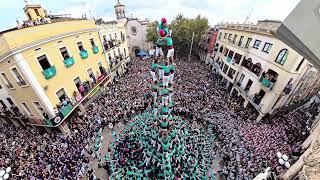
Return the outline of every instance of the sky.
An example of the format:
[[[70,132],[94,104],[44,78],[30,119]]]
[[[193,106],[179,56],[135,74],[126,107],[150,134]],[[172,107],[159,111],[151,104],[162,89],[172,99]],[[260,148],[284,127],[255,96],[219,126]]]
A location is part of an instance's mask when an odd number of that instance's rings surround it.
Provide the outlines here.
[[[162,17],[166,17],[170,22],[177,14],[181,13],[187,17],[192,18],[199,14],[208,18],[209,22],[211,26],[221,22],[226,22],[241,23],[245,22],[246,18],[250,15],[249,21],[255,23],[259,20],[269,19],[276,20],[284,20],[286,16],[290,13],[300,0],[119,0],[122,4],[126,5],[126,13],[127,17],[136,17],[140,19],[160,20]],[[81,15],[85,14],[89,17],[102,18],[107,21],[111,20],[115,20],[114,7],[118,0],[28,0],[29,4],[40,4],[51,14],[71,14],[72,17],[81,17]],[[25,4],[24,0],[0,0],[0,31],[17,26],[16,25],[16,20],[26,20],[26,18],[22,8],[23,8]]]

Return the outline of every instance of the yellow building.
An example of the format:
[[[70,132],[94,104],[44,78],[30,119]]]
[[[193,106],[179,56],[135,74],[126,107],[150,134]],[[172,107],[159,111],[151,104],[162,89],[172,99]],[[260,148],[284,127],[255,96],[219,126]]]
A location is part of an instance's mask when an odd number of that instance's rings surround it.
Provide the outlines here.
[[[99,34],[99,30],[94,21],[81,19],[61,18],[51,19],[47,18],[46,14],[40,5],[27,5],[23,8],[29,20],[26,24],[17,26],[21,29],[12,29],[0,33],[0,71],[2,84],[6,85],[8,93],[13,99],[14,104],[18,107],[21,112],[29,117],[29,123],[50,126],[58,126],[63,131],[69,130],[61,123],[79,103],[87,96],[91,96],[99,89],[99,85],[108,81],[111,78],[107,72],[111,72],[109,66]],[[73,105],[69,104],[56,108],[56,106],[69,98]]]

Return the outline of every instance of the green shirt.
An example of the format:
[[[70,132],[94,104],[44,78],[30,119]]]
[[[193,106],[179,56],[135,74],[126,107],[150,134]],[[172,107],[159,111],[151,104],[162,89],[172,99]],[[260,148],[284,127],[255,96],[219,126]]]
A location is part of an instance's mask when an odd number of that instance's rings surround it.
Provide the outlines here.
[[[165,41],[167,46],[173,46],[173,42],[172,38],[168,37],[165,37],[164,39]]]
[[[161,91],[161,95],[168,95],[169,94],[169,90],[167,89],[162,89]]]
[[[151,65],[151,69],[154,70],[156,70],[158,66],[157,64],[153,63]]]
[[[161,111],[162,109],[162,113],[168,113],[169,111],[170,110],[166,107],[162,107]]]
[[[174,71],[175,70],[175,66],[173,65],[169,65],[170,72],[171,70]]]
[[[162,28],[165,32],[165,36],[166,35],[169,33],[169,29],[166,25],[165,27],[161,22],[158,27],[158,34]]]
[[[164,66],[163,69],[164,73],[170,73],[170,68],[168,66]]]

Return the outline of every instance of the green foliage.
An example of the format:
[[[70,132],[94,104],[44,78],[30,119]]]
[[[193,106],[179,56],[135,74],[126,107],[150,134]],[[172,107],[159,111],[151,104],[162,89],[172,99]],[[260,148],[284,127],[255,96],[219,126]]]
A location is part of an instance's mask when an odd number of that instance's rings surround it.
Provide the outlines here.
[[[201,36],[206,32],[209,26],[208,21],[205,17],[201,17],[200,15],[193,19],[186,18],[181,14],[180,14],[176,16],[176,17],[172,22],[169,28],[173,30],[173,32],[172,36],[173,40],[175,49],[175,53],[176,53],[181,56],[187,56],[189,52],[191,42],[192,38],[192,34],[194,31],[195,35],[194,38],[193,49],[197,50],[201,40]],[[153,42],[155,43],[158,38],[157,31],[156,33],[156,28],[158,24],[157,20],[156,22],[151,23],[147,31],[147,41],[149,42]]]
[[[157,27],[159,24],[159,22],[157,21],[153,21],[155,22],[150,23],[148,27],[147,32],[146,39],[147,37],[147,42],[153,42],[155,43],[157,41],[158,37],[157,30],[156,32]]]

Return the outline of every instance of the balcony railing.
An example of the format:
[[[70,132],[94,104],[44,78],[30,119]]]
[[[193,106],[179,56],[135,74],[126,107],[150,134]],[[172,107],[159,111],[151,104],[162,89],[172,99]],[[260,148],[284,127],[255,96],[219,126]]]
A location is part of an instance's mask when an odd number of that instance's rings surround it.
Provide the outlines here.
[[[261,80],[261,84],[265,87],[271,91],[274,85],[275,84],[266,78],[264,76]]]
[[[49,126],[49,127],[53,127],[61,122],[64,118],[65,117],[72,111],[73,107],[71,103],[68,103],[67,105],[61,108],[56,116],[57,117],[55,117],[51,119],[44,119],[45,124]]]
[[[65,58],[64,63],[65,67],[69,68],[70,67],[75,63],[74,58],[72,57],[70,57],[66,59]]]
[[[81,58],[83,59],[87,59],[88,57],[88,52],[86,50],[82,50],[80,53]]]
[[[228,57],[227,56],[226,60],[228,63],[232,63],[232,58]]]
[[[51,67],[47,69],[42,71],[43,74],[46,80],[47,79],[48,80],[49,79],[56,75],[56,67],[55,66],[51,66]]]
[[[99,52],[99,48],[97,46],[93,46],[95,47],[92,47],[92,50],[94,54],[97,54]]]

